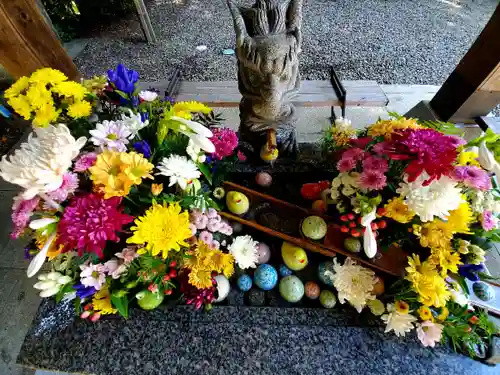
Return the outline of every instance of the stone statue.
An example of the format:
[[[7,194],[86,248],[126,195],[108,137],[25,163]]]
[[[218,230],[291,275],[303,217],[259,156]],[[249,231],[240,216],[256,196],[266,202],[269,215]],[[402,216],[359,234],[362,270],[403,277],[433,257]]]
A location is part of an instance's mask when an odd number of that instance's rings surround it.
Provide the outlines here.
[[[296,153],[297,146],[295,132],[295,109],[290,100],[299,91],[300,81],[298,56],[301,51],[301,34],[302,0],[259,0],[250,8],[240,7],[234,4],[232,0],[227,0],[233,18],[236,35],[236,55],[238,59],[238,81],[242,99],[240,103],[240,134],[243,140],[248,142],[257,150],[266,143],[266,136],[273,132],[277,137],[277,142],[281,151]]]

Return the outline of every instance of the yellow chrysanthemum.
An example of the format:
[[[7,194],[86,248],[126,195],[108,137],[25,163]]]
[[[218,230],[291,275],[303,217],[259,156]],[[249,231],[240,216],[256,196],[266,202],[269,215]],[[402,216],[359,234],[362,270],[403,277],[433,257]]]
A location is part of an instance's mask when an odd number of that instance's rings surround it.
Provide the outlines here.
[[[188,281],[189,283],[197,288],[202,289],[209,288],[213,286],[211,275],[211,271],[204,270],[202,269],[194,268],[190,270]]]
[[[107,77],[103,76],[94,76],[93,78],[86,80],[83,81],[83,86],[89,91],[97,93],[98,92],[102,91],[106,86],[108,81]]]
[[[40,127],[45,127],[57,120],[61,111],[56,109],[52,104],[48,103],[38,108],[35,114],[35,118],[33,120],[33,125]]]
[[[20,78],[4,92],[4,96],[6,99],[10,99],[20,95],[29,87],[29,78],[24,76]]]
[[[101,315],[116,314],[118,310],[114,308],[112,304],[108,287],[104,286],[98,292],[94,294],[92,301],[93,310],[100,313]]]
[[[54,106],[52,105],[54,104],[51,92],[46,89],[45,86],[46,85],[39,84],[35,85],[31,85],[26,93],[26,97],[30,103],[31,107],[35,109],[39,109],[48,105]]]
[[[72,98],[76,101],[80,101],[84,98],[88,91],[84,86],[76,82],[72,81],[67,81],[65,82],[61,82],[56,84],[52,89],[52,91],[60,95],[68,98]]]
[[[91,114],[92,108],[90,103],[84,100],[80,100],[82,101],[77,101],[72,104],[71,103],[68,107],[68,115],[73,118],[83,118],[87,117]]]
[[[185,241],[192,236],[191,230],[189,228],[189,215],[187,211],[182,212],[179,203],[164,205],[155,204],[146,211],[144,215],[134,220],[135,226],[131,227],[133,235],[127,239],[127,243],[140,244],[146,244],[145,248],[140,250],[144,253],[148,251],[155,256],[161,254],[163,258],[167,258],[170,250],[180,251],[181,246],[187,247],[188,245]]]
[[[418,254],[411,254],[413,255],[408,257],[408,267],[405,268],[407,274],[406,279],[411,281],[415,280],[420,277],[425,276],[423,277],[433,276],[435,272],[435,266],[427,261],[421,262]]]
[[[457,160],[457,164],[460,166],[466,166],[471,165],[480,167],[480,164],[477,159],[479,156],[476,152],[470,151],[462,151],[458,156]]]
[[[394,304],[396,311],[397,311],[402,314],[408,314],[409,312],[409,305],[407,302],[398,300],[399,301],[395,301],[395,306]]]
[[[409,129],[417,129],[422,127],[413,119],[400,118],[402,119],[380,120],[375,123],[368,128],[368,135],[373,137],[378,136],[384,136],[386,140],[391,140],[392,134],[402,130]]]
[[[450,231],[454,233],[458,233],[471,234],[470,230],[469,225],[475,221],[471,208],[468,202],[465,201],[464,203],[460,204],[456,210],[450,211],[450,214],[447,219],[447,225]]]
[[[154,165],[147,160],[143,155],[135,152],[130,152],[128,153],[122,153],[121,158],[124,165],[123,172],[130,181],[134,184],[141,184],[143,178],[147,178],[154,179],[151,173],[154,167]]]
[[[192,113],[202,113],[206,114],[211,113],[212,109],[202,103],[194,101],[190,102],[179,102],[174,104],[173,108],[173,112],[175,116],[181,117],[190,120],[192,119]]]
[[[431,255],[428,260],[432,264],[437,266],[441,269],[440,273],[442,277],[446,277],[449,271],[454,273],[458,273],[458,265],[463,264],[460,260],[460,254],[456,252],[452,252],[450,249],[440,248],[436,248],[431,250]]]
[[[29,120],[31,117],[32,111],[30,103],[27,98],[23,95],[19,95],[19,96],[12,97],[8,99],[8,103],[14,110],[17,113],[21,116],[26,120]]]
[[[421,306],[417,311],[421,320],[424,321],[433,321],[434,319],[434,318],[430,309],[426,306]]]
[[[107,150],[98,155],[94,166],[90,167],[91,178],[96,185],[102,185],[104,188],[105,198],[107,199],[114,196],[125,196],[129,194],[131,186],[135,183],[123,172],[130,166],[126,163],[129,159],[125,153]]]
[[[449,311],[447,307],[446,306],[442,306],[440,314],[436,317],[437,320],[442,321],[446,320],[447,319],[449,315]]]
[[[68,79],[66,75],[60,71],[50,68],[41,68],[36,71],[30,76],[29,81],[33,83],[49,84],[56,84],[60,82],[65,81]]]
[[[432,222],[423,224],[420,231],[420,245],[424,247],[435,248],[440,248],[451,249],[451,240],[453,236],[453,232],[447,222],[445,222],[439,219],[434,219]]]
[[[402,197],[398,197],[389,200],[388,202],[384,207],[386,210],[385,216],[393,219],[398,222],[403,223],[407,223],[411,221],[416,214],[411,210],[408,207],[404,202]]]

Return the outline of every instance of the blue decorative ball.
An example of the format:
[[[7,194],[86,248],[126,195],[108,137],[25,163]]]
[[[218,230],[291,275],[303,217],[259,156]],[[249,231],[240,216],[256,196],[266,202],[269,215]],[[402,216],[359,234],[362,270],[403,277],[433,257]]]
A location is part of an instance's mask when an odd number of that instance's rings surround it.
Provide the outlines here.
[[[251,289],[253,282],[252,283],[252,278],[248,275],[246,274],[242,274],[237,280],[237,284],[239,289],[244,292],[248,291]]]
[[[278,279],[278,274],[275,268],[268,264],[261,264],[256,270],[254,274],[254,281],[257,286],[261,289],[266,291],[272,289],[276,286]]]
[[[318,267],[318,276],[321,281],[325,284],[329,286],[333,286],[333,282],[332,277],[335,273],[334,268],[334,263],[330,261],[325,261],[327,262],[320,263]]]
[[[279,273],[281,277],[285,277],[290,275],[292,274],[292,270],[289,269],[286,265],[282,264],[279,267]]]
[[[495,294],[493,288],[487,284],[481,281],[473,283],[473,289],[474,293],[477,297],[478,298],[483,301],[488,301],[492,300],[495,296]]]

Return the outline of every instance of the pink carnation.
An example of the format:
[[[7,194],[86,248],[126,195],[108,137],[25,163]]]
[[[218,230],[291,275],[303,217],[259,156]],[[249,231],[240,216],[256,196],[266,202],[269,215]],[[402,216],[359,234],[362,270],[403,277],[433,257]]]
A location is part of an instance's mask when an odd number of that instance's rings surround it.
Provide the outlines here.
[[[341,172],[348,172],[355,168],[357,163],[355,159],[351,158],[342,158],[337,164],[337,169]]]
[[[466,186],[482,190],[491,190],[492,186],[490,177],[488,173],[482,169],[476,166],[456,166],[453,175],[453,177],[455,180],[463,182]]]
[[[20,196],[15,196],[12,208],[12,212],[11,217],[13,224],[13,230],[11,234],[11,238],[16,239],[23,233],[29,222],[29,220],[33,212],[39,204],[40,199],[37,195],[33,199],[25,200],[21,199]]]
[[[360,148],[354,147],[343,152],[342,157],[342,159],[350,159],[361,160],[364,154],[364,150]]]
[[[94,165],[97,158],[97,154],[93,152],[88,152],[90,153],[85,153],[81,155],[75,163],[74,166],[73,170],[76,172],[83,172],[87,170]]]
[[[108,240],[119,242],[119,238],[116,232],[121,232],[123,226],[130,223],[134,217],[123,213],[123,208],[119,207],[121,201],[121,197],[115,197],[108,199],[103,199],[102,195],[94,194],[90,194],[73,198],[65,209],[62,217],[58,225],[58,232],[57,245],[64,245],[64,251],[68,251],[76,248],[80,257],[85,252],[92,252],[97,254],[101,258],[105,247]]]
[[[212,131],[213,135],[210,139],[214,145],[216,150],[211,156],[217,160],[221,160],[226,157],[232,155],[235,149],[238,145],[238,139],[236,133],[232,130],[228,128],[213,128]]]
[[[386,185],[386,176],[378,171],[372,170],[365,170],[360,174],[359,179],[359,183],[360,187],[370,190],[379,190],[383,189]]]
[[[376,156],[370,155],[364,159],[362,163],[364,171],[365,170],[373,170],[381,173],[385,173],[388,169],[388,162],[387,160]]]
[[[70,194],[72,194],[75,192],[79,185],[78,177],[76,173],[68,172],[63,175],[63,182],[61,186],[57,189],[47,194],[48,197],[57,202],[62,202],[66,200]]]

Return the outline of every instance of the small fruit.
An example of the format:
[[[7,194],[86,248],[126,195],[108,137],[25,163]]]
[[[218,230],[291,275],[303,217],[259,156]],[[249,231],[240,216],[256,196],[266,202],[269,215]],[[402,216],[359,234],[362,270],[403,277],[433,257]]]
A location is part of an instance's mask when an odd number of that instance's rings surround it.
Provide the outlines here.
[[[353,213],[349,213],[347,216],[349,220],[354,220],[355,216]]]
[[[382,216],[384,216],[387,212],[388,211],[384,208],[381,207],[377,209],[377,215]]]
[[[165,295],[170,295],[174,292],[170,289],[166,290],[164,292]]]
[[[306,183],[305,185],[304,183],[300,191],[301,195],[304,199],[312,200],[316,200],[320,197],[321,193],[321,190],[319,184],[315,183]]]
[[[258,172],[255,179],[258,185],[263,187],[267,187],[271,186],[272,182],[272,175],[266,172]]]
[[[375,296],[379,296],[383,294],[385,290],[385,284],[383,279],[377,276],[376,277],[376,282],[373,287],[372,292]]]
[[[352,229],[354,230],[351,230],[351,236],[354,237],[358,237],[362,234],[356,229]]]
[[[166,275],[164,275],[162,279],[164,281],[162,282],[166,282],[170,280],[171,278],[168,274]]]
[[[340,229],[340,231],[344,233],[348,233],[349,232],[349,228],[346,226],[341,226]]]
[[[379,229],[385,229],[387,226],[387,222],[385,220],[382,220],[378,221],[377,225]]]
[[[169,275],[171,278],[175,278],[177,275],[177,271],[175,269],[171,269],[169,273]]]
[[[336,298],[333,292],[332,292],[328,290],[324,290],[322,291],[321,291],[319,299],[320,299],[320,303],[326,308],[328,309],[333,308],[336,304]]]
[[[348,219],[347,215],[341,215],[340,218],[341,221],[347,222],[349,219]]]
[[[312,207],[312,211],[320,215],[324,214],[326,211],[326,206],[324,201],[322,200],[317,200],[313,202]]]
[[[358,225],[354,222],[350,222],[349,225],[350,228],[354,228]]]
[[[310,281],[306,283],[304,287],[305,291],[305,295],[310,299],[314,299],[313,300],[318,298],[320,294],[320,288],[318,284],[312,281]]]
[[[371,229],[375,231],[376,229],[377,231],[378,227],[376,223],[371,223]]]
[[[362,245],[360,240],[350,237],[352,238],[346,238],[344,241],[344,245],[347,250],[354,253],[359,253],[362,249]]]
[[[175,260],[172,260],[169,265],[169,267],[174,268],[176,267],[177,263]]]

